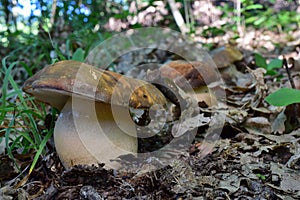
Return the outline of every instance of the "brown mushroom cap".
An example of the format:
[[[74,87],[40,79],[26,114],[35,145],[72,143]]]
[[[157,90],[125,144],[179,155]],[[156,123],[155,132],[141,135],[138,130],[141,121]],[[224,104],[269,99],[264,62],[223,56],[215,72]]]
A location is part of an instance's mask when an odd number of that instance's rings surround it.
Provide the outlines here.
[[[176,61],[173,61],[168,63],[160,68],[160,73],[162,77],[166,77],[174,80],[177,85],[181,88],[183,89],[187,89],[185,85],[187,83],[183,81],[182,82],[180,77],[181,77],[187,80],[191,88],[197,88],[203,86],[205,86],[212,82],[216,81],[218,78],[217,73],[214,68],[210,66],[203,62],[198,61],[190,62],[180,60]]]
[[[190,62],[182,60],[175,60],[177,61],[172,61],[162,66],[159,70],[162,77],[166,77],[175,80],[175,81],[179,87],[184,88],[183,84],[180,79],[181,76],[186,79],[192,88],[196,88],[207,85],[210,83],[218,80],[218,75],[214,68],[208,64],[204,62],[198,61],[194,61]],[[224,68],[235,62],[243,59],[243,54],[235,47],[230,45],[226,45],[213,50],[210,54],[212,58],[218,69]]]
[[[162,93],[154,86],[144,81],[130,78],[114,72],[102,70],[93,66],[83,63],[75,61],[61,61],[46,67],[30,78],[24,83],[23,91],[34,96],[39,100],[59,109],[62,109],[68,98],[74,94],[84,98],[106,103],[111,103],[113,92],[114,94],[114,104],[122,106],[128,106],[128,101],[130,107],[137,108],[148,108],[155,104],[165,104],[166,100]],[[126,103],[126,98],[128,99]]]
[[[242,54],[236,47],[230,45],[226,45],[221,47],[220,47],[210,52],[210,56],[211,55],[213,60],[219,69],[225,68],[226,67],[235,62],[243,59],[243,55]]]

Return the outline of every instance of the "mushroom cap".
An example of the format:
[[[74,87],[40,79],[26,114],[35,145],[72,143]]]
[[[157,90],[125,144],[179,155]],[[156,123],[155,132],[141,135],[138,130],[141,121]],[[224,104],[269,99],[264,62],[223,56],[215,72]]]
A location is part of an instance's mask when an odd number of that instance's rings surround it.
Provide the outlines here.
[[[175,60],[177,61],[172,61],[164,65],[158,70],[155,71],[154,76],[158,74],[162,77],[173,79],[178,86],[183,89],[194,88],[194,89],[199,87],[208,85],[212,82],[217,81],[219,77],[214,67],[211,66],[207,63],[199,61],[192,61],[190,62],[182,60]],[[243,56],[241,52],[235,47],[231,45],[226,45],[211,51],[210,56],[211,54],[212,58],[218,69],[224,68],[230,65],[236,61],[242,60]],[[187,88],[187,84],[184,78],[188,81],[190,87]]]
[[[217,73],[214,68],[203,62],[197,61],[189,62],[182,60],[178,60],[176,61],[172,61],[162,66],[159,70],[162,77],[166,77],[174,80],[177,85],[183,89],[187,89],[186,86],[186,82],[182,81],[181,78],[183,78],[187,80],[191,88],[197,88],[203,86],[205,86],[212,82],[217,81],[218,79]]]
[[[61,61],[46,67],[27,80],[24,84],[23,91],[32,95],[38,100],[46,103],[60,110],[61,110],[70,96],[75,95],[80,97],[111,104],[112,100],[112,95],[114,95],[113,104],[121,106],[129,106],[135,108],[148,108],[155,104],[164,105],[167,101],[163,94],[154,86],[147,82],[140,80],[130,78],[114,72],[103,70],[87,64],[76,61],[65,60],[67,61]]]
[[[243,59],[243,56],[241,52],[235,47],[231,45],[227,45],[220,47],[211,51],[210,54],[217,67],[220,69],[224,68],[230,65],[235,62]]]

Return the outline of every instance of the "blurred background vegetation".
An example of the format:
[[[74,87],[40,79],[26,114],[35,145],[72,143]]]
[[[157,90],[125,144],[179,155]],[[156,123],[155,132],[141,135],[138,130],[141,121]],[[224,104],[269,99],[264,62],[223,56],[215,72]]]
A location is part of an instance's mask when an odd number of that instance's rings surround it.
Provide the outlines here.
[[[276,32],[287,32],[298,29],[300,24],[300,12],[299,1],[291,0],[230,0],[226,1],[214,0],[168,0],[164,1],[156,0],[81,0],[74,1],[53,0],[0,0],[0,60],[13,51],[18,51],[18,61],[28,64],[28,70],[33,70],[32,66],[39,65],[42,61],[48,62],[63,55],[67,60],[77,48],[83,48],[86,53],[94,46],[114,33],[132,28],[155,26],[166,27],[183,32],[193,37],[204,37],[208,38],[232,32],[235,38],[240,37],[247,28],[266,29]],[[180,16],[173,14],[179,10]]]
[[[49,110],[41,105],[36,105],[32,98],[24,95],[21,89],[24,80],[43,67],[58,60],[70,59],[75,56],[84,58],[92,48],[115,33],[133,28],[156,26],[167,27],[181,32],[185,35],[194,39],[194,41],[208,47],[213,47],[215,41],[210,39],[228,35],[227,40],[237,40],[243,37],[249,30],[270,31],[276,35],[284,33],[288,35],[298,30],[300,25],[300,0],[230,0],[226,1],[214,0],[164,0],[72,0],[68,1],[60,0],[0,0],[0,58],[1,62],[0,79],[1,90],[0,95],[0,142],[5,144],[9,157],[14,158],[13,153],[16,149],[24,154],[34,150],[40,154],[51,134],[51,124],[56,113],[49,114]]]

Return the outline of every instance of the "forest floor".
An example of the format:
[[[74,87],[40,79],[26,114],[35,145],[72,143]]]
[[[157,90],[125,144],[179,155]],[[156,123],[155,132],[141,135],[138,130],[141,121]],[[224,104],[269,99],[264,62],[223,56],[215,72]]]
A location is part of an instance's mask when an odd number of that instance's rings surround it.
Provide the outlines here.
[[[212,149],[209,141],[203,140],[207,127],[193,127],[199,131],[187,151],[162,168],[143,173],[137,173],[104,169],[103,165],[95,166],[76,166],[70,169],[64,169],[56,153],[52,140],[48,142],[47,146],[50,150],[45,157],[39,160],[35,168],[29,176],[19,176],[11,160],[4,154],[0,155],[0,179],[3,184],[0,190],[0,199],[114,199],[300,199],[300,130],[293,120],[293,107],[274,107],[263,101],[267,95],[282,87],[291,87],[286,72],[283,68],[275,70],[275,75],[266,75],[262,69],[257,67],[254,62],[254,52],[258,52],[269,61],[283,55],[287,58],[293,58],[295,62],[294,67],[290,69],[296,88],[300,89],[299,75],[300,71],[300,31],[289,34],[275,34],[271,32],[260,32],[252,30],[246,33],[243,37],[236,40],[236,45],[243,55],[243,60],[232,63],[220,72],[225,84],[227,108],[216,107],[217,112],[221,109],[226,110],[226,119],[220,137],[214,141]],[[26,168],[32,160],[34,154],[22,155],[15,151],[15,156],[25,175],[29,168]],[[197,41],[205,43],[214,43],[216,47],[228,43],[228,35],[221,38],[208,39],[196,37]],[[155,146],[155,141],[148,141],[147,146]],[[201,112],[208,113],[210,108],[203,108]],[[161,51],[155,51],[154,54],[159,55]],[[131,59],[138,65],[137,59]],[[169,56],[164,54],[156,57]],[[153,51],[147,55],[153,55]],[[128,56],[136,56],[134,53]]]

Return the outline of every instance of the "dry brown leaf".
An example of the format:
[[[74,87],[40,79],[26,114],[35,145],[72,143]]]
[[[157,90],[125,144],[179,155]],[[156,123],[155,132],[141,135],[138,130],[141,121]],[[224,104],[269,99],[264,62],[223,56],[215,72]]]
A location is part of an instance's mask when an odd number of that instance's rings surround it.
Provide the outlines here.
[[[258,68],[254,70],[248,69],[251,74],[252,74],[256,81],[256,85],[255,86],[256,88],[255,95],[252,101],[251,107],[257,108],[264,100],[266,96],[266,92],[268,88],[266,84],[265,83],[264,79],[264,75],[266,72],[266,70],[262,68]]]
[[[181,118],[181,120],[175,123],[172,128],[172,135],[175,137],[179,137],[188,131],[194,130],[196,128],[206,125],[210,122],[210,118],[208,117],[204,117],[204,114],[199,114],[194,117],[185,118]]]
[[[293,172],[295,173],[291,173],[291,170],[286,168],[282,165],[277,163],[272,162],[271,164],[271,168],[272,174],[275,174],[279,176],[281,181],[280,182],[280,188],[284,191],[288,191],[293,192],[298,191],[298,196],[300,199],[300,192],[299,194],[300,188],[300,174],[295,171]]]
[[[264,117],[252,117],[254,118],[249,118],[245,121],[244,126],[250,133],[254,131],[258,131],[266,134],[270,134],[271,132],[271,125],[268,119]]]
[[[277,116],[273,122],[272,121],[271,130],[272,132],[276,133],[276,132],[280,134],[284,133],[285,129],[285,122],[287,118],[286,117],[285,112],[284,114],[285,110],[284,108]]]

